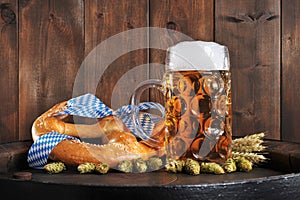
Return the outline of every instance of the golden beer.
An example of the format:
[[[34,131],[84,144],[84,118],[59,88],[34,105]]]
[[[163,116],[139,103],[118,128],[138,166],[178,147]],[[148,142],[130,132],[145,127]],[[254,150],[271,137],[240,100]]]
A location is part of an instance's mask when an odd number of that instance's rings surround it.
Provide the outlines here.
[[[230,155],[230,146],[232,138],[232,134],[231,125],[232,121],[231,102],[231,86],[230,71],[215,70],[211,71],[188,70],[186,71],[167,71],[165,75],[166,121],[166,131],[167,157],[174,158],[192,158],[201,161],[211,161],[221,163],[225,161]]]

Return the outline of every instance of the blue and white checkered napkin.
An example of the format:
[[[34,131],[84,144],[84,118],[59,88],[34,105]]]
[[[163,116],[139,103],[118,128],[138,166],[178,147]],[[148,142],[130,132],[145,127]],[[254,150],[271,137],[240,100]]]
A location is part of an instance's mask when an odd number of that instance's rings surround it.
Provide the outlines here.
[[[83,117],[96,118],[102,118],[110,115],[114,115],[118,116],[131,131],[133,133],[137,135],[132,120],[132,105],[126,105],[121,107],[115,111],[107,106],[95,96],[91,94],[86,94],[69,100],[67,104],[67,109],[57,114],[58,116],[63,114],[79,116]],[[154,124],[160,120],[159,118],[147,113],[141,113],[139,117],[140,117],[140,121],[143,128],[146,133],[150,134],[153,128]],[[139,104],[138,109],[143,110],[156,109],[164,112],[164,108],[161,104],[152,102],[144,102]]]
[[[122,119],[124,123],[136,136],[140,137],[140,135],[136,133],[132,119],[132,106],[130,105],[123,106],[118,109],[114,111],[106,105],[95,96],[91,94],[86,94],[69,100],[67,104],[67,109],[57,114],[58,115],[66,114],[70,115],[93,118],[101,118],[112,115],[115,115]],[[60,142],[65,139],[72,139],[79,140],[76,138],[72,137],[55,132],[51,132],[42,136],[34,143],[32,145],[29,151],[27,160],[30,167],[39,169],[43,168],[47,161],[50,153],[55,146]],[[144,130],[147,134],[151,133],[155,123],[161,119],[148,113],[141,113],[139,117],[142,126]],[[149,102],[144,102],[138,105],[138,109],[141,110],[157,109],[164,113],[164,108],[161,104],[157,103]]]
[[[58,133],[59,132],[50,132],[46,134],[41,136],[35,143],[33,143],[28,153],[27,161],[28,161],[30,167],[36,168],[39,169],[43,168],[47,163],[48,158],[53,148],[60,142],[65,139],[69,139],[78,140],[77,138]]]

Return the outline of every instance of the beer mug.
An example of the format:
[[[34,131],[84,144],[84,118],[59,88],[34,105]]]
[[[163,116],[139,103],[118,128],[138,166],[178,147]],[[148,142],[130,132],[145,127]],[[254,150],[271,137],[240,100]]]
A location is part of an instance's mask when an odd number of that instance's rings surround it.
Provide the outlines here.
[[[227,47],[214,42],[194,41],[185,41],[168,48],[166,57],[165,72],[163,80],[152,79],[141,83],[134,93],[132,99],[132,105],[135,106],[139,104],[139,99],[143,91],[148,88],[157,88],[163,92],[165,99],[165,109],[162,114],[165,126],[164,147],[167,160],[171,159],[192,158],[201,161],[208,161],[220,163],[224,162],[231,154],[230,146],[232,137],[231,84],[229,55]],[[138,109],[134,109],[133,116],[133,120],[137,130],[143,137],[152,142],[158,142],[143,130],[138,118],[139,114]]]

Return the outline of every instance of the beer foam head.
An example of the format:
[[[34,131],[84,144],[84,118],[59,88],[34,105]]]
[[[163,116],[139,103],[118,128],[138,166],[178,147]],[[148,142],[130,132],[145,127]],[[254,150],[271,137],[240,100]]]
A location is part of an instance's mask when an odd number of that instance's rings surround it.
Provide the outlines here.
[[[168,55],[166,61],[167,65],[166,69],[171,71],[190,70],[229,70],[230,67],[228,51],[227,47],[214,42],[196,41],[185,41],[177,44],[168,48]]]

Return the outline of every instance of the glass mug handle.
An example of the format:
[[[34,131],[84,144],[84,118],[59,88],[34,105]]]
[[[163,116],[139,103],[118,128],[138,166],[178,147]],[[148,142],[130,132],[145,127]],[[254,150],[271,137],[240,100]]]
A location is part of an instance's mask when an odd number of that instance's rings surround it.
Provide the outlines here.
[[[160,142],[150,137],[143,128],[141,124],[139,116],[140,116],[139,108],[138,107],[140,103],[140,99],[143,92],[147,89],[151,88],[155,88],[163,92],[163,85],[161,80],[157,79],[150,79],[140,83],[136,88],[131,98],[132,114],[133,125],[137,135],[141,138],[146,138],[144,139],[155,143]],[[165,112],[164,107],[160,106],[154,104],[155,109],[159,110],[161,114],[161,118],[165,118]]]

